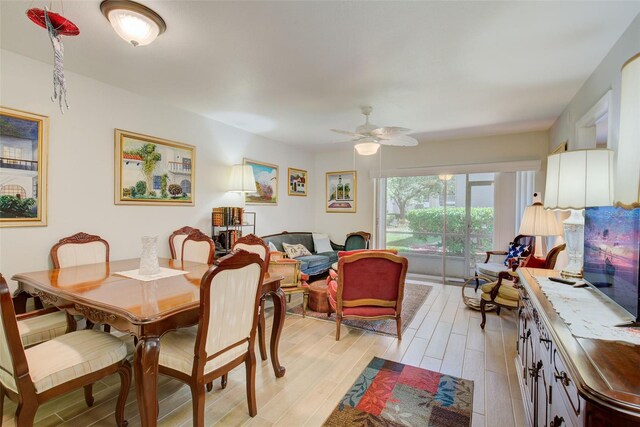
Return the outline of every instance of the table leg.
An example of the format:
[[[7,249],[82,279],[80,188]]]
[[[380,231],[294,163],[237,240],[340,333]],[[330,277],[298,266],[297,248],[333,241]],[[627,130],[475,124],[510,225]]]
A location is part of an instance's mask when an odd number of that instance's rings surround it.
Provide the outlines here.
[[[136,384],[136,392],[142,427],[155,427],[157,423],[157,392],[158,370],[159,353],[160,349],[159,337],[141,337],[136,347],[134,357],[134,372]]]
[[[283,377],[286,371],[285,367],[280,365],[278,354],[279,341],[285,318],[286,306],[285,293],[279,288],[274,292],[270,294],[274,304],[274,320],[271,337],[270,348],[271,360],[276,377]]]
[[[266,342],[265,333],[266,329],[265,328],[265,298],[263,297],[260,301],[260,313],[258,323],[258,338],[260,354],[262,360],[266,362],[267,358]]]

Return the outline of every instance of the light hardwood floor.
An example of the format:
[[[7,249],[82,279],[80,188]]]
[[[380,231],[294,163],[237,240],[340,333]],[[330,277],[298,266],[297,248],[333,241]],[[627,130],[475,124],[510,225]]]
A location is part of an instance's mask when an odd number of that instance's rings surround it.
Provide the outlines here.
[[[515,313],[505,310],[499,318],[493,313],[489,314],[485,331],[480,330],[480,313],[464,307],[458,286],[430,284],[434,288],[404,333],[402,340],[343,327],[341,341],[335,342],[335,325],[328,322],[287,314],[280,346],[281,361],[287,370],[284,378],[276,379],[269,361],[259,363],[257,369],[257,392],[258,414],[253,420],[247,413],[243,366],[230,373],[227,389],[221,391],[218,380],[206,398],[205,425],[236,426],[320,426],[374,355],[380,357],[473,380],[475,384],[473,426],[525,426],[523,408],[514,366],[516,331]],[[36,426],[110,426],[115,424],[113,413],[120,381],[116,375],[94,385],[95,405],[87,409],[81,389],[42,405],[36,415]],[[177,381],[161,377],[158,390],[160,411],[159,426],[191,426],[191,403],[188,388]],[[134,392],[132,388],[125,413],[131,427],[140,426]],[[5,399],[3,426],[14,426],[15,404]]]

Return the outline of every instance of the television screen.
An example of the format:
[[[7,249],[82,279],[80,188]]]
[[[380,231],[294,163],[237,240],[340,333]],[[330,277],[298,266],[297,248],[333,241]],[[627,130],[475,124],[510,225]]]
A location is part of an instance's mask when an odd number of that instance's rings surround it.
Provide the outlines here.
[[[584,260],[584,278],[634,316],[640,322],[639,304],[640,292],[639,274],[640,268],[640,209],[628,210],[612,207],[595,207],[585,209]]]

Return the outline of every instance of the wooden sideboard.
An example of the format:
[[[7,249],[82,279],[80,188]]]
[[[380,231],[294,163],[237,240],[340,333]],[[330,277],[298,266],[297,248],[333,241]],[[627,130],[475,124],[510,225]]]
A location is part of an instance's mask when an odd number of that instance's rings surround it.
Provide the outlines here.
[[[518,270],[523,305],[519,312],[517,356],[515,361],[526,414],[531,426],[540,427],[614,426],[619,427],[640,426],[640,346],[610,341],[574,337],[568,327],[555,311],[541,290],[533,276],[559,276],[558,271],[523,268]]]

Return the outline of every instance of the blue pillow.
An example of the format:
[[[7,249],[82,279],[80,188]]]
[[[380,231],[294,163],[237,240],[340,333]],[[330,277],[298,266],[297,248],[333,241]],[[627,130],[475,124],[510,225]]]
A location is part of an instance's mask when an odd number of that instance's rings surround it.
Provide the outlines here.
[[[503,264],[508,267],[510,266],[510,260],[516,260],[529,250],[529,245],[524,245],[516,244],[512,242],[509,245],[507,256]]]

